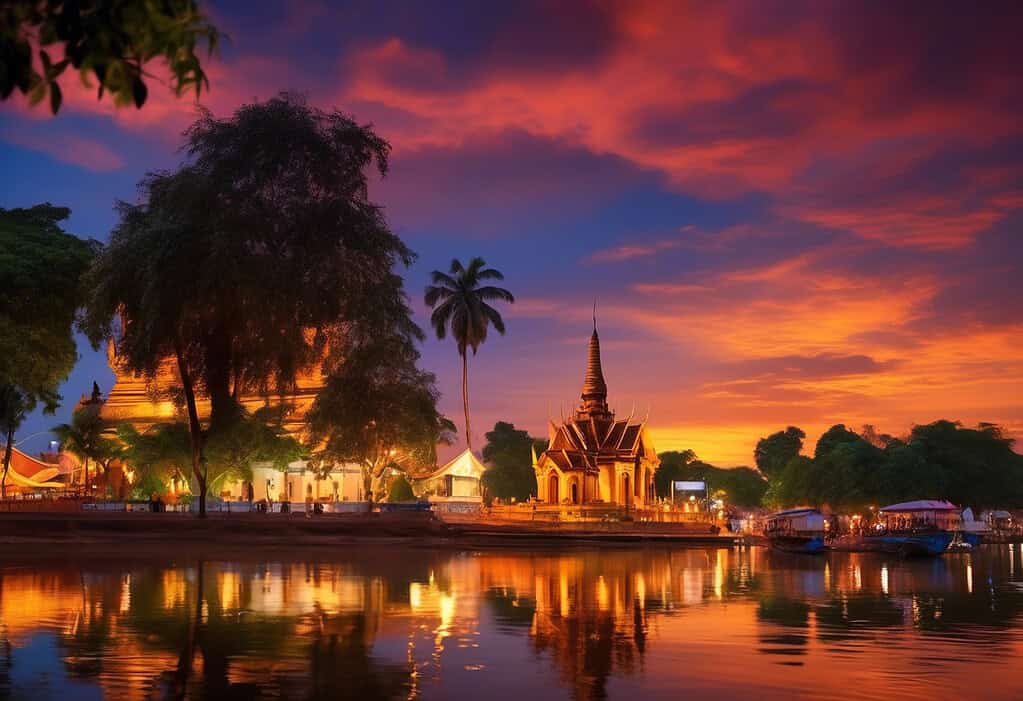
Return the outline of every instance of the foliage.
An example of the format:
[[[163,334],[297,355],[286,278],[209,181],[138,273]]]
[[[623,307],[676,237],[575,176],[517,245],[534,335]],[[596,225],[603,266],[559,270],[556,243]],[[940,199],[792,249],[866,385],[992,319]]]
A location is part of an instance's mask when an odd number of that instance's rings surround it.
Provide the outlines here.
[[[820,436],[815,447],[814,457],[817,458],[828,455],[840,445],[846,443],[850,443],[855,444],[866,440],[858,434],[846,428],[845,424],[836,424],[830,428]]]
[[[83,484],[87,491],[89,486],[89,461],[108,470],[110,461],[118,456],[119,450],[116,443],[103,435],[105,426],[100,414],[101,405],[97,403],[83,405],[73,413],[71,422],[55,426],[52,430],[61,444],[61,450],[76,456],[83,462]]]
[[[154,78],[145,68],[151,60],[162,57],[170,73],[170,82],[178,96],[194,86],[197,95],[209,84],[196,50],[204,42],[211,56],[217,46],[221,34],[199,10],[195,0],[17,0],[0,6],[0,97],[7,99],[15,89],[29,96],[33,105],[49,96],[50,109],[56,115],[62,103],[62,93],[57,80],[70,66],[78,71],[83,84],[90,87],[90,76],[98,81],[98,98],[109,92],[117,106],[132,104],[140,108],[148,96],[146,80]],[[54,45],[63,45],[63,58],[57,59],[49,53]],[[34,64],[37,51],[40,67]]]
[[[365,494],[380,495],[387,467],[406,471],[435,465],[437,443],[451,443],[455,426],[437,410],[438,393],[434,375],[417,368],[419,354],[406,338],[388,337],[373,340],[357,348],[335,366],[316,398],[307,416],[311,437],[312,454],[311,467],[325,474],[337,463],[358,463],[362,468]]]
[[[1005,437],[999,426],[984,422],[971,430],[951,421],[937,421],[931,424],[913,427],[908,446],[944,476],[945,496],[953,501],[979,509],[999,506],[1016,508],[1023,507],[1023,457],[1012,450],[1014,441]]]
[[[825,505],[836,510],[858,510],[871,506],[916,499],[946,499],[958,505],[980,509],[998,506],[1013,507],[1023,506],[1023,457],[1012,451],[1012,444],[995,425],[985,423],[972,430],[949,421],[938,422],[914,427],[907,443],[887,436],[881,442],[883,447],[876,446],[869,431],[864,438],[839,423],[823,434],[817,445],[814,458],[796,457],[772,480],[766,502],[774,506]]]
[[[285,394],[294,387],[298,374],[320,368],[328,372],[345,362],[353,350],[375,338],[395,336],[409,343],[423,335],[413,322],[397,267],[411,264],[414,254],[387,227],[380,209],[368,199],[368,169],[386,173],[389,145],[369,128],[338,112],[326,113],[307,105],[301,98],[283,94],[267,102],[242,106],[231,119],[217,120],[207,111],[186,131],[188,161],[175,172],[151,174],[142,182],[143,202],[119,205],[120,219],[108,247],[86,276],[91,292],[85,326],[95,344],[114,333],[113,320],[118,317],[118,354],[128,369],[152,376],[167,357],[175,359],[188,414],[194,471],[204,483],[207,439],[241,419],[240,394]],[[196,395],[208,397],[212,408],[207,426],[198,417]]]
[[[403,473],[391,481],[388,490],[387,500],[390,502],[401,502],[414,501],[416,498],[410,483]]]
[[[764,476],[770,478],[781,473],[787,464],[800,453],[805,435],[801,429],[790,425],[783,431],[779,431],[759,440],[754,451],[755,462],[757,467]]]
[[[282,424],[283,417],[277,406],[268,406],[251,413],[244,412],[237,420],[226,426],[219,427],[208,436],[207,455],[209,473],[207,490],[210,495],[218,492],[217,486],[227,481],[252,479],[252,464],[257,463],[267,463],[281,471],[285,471],[290,463],[301,459],[306,455],[302,444],[286,432]]]
[[[537,486],[532,464],[532,456],[534,449],[538,454],[546,448],[546,441],[528,435],[528,431],[515,429],[512,423],[498,421],[492,430],[485,435],[487,442],[482,451],[482,458],[487,467],[482,479],[484,485],[491,496],[506,500],[514,499],[524,501],[537,494]]]
[[[474,356],[487,337],[490,325],[502,335],[505,331],[505,325],[499,312],[488,303],[498,301],[514,303],[514,296],[506,289],[481,283],[488,280],[503,280],[503,274],[495,269],[485,267],[486,263],[481,257],[474,257],[466,268],[458,259],[452,260],[448,274],[436,270],[431,273],[432,284],[426,288],[424,296],[425,304],[433,309],[430,321],[438,339],[443,340],[449,330],[456,343],[462,362],[462,388],[466,443],[468,448],[472,450],[469,414],[467,356],[467,349],[471,348]]]
[[[214,494],[224,481],[251,479],[251,465],[257,462],[266,462],[283,471],[288,464],[303,457],[303,449],[299,442],[284,431],[277,407],[268,407],[252,413],[244,413],[236,422],[209,435],[207,446],[207,494]],[[136,481],[147,485],[145,494],[165,492],[171,479],[177,476],[185,479],[192,478],[189,429],[185,422],[158,423],[141,433],[128,423],[118,427],[118,436],[124,447],[119,457],[136,472]]]
[[[726,503],[734,505],[750,507],[759,505],[769,485],[762,475],[749,467],[719,468],[699,460],[693,450],[671,451],[659,454],[662,463],[654,474],[655,492],[661,498],[671,498],[671,482],[676,481],[704,481],[711,493],[724,491]]]
[[[141,432],[127,422],[117,427],[118,437],[123,446],[121,460],[132,468],[135,474],[135,491],[140,493],[138,498],[147,498],[152,495],[166,493],[172,477],[188,478],[191,462],[188,426],[182,422],[156,424]]]
[[[47,413],[53,413],[60,402],[58,387],[68,375],[78,358],[72,330],[81,294],[81,277],[99,246],[98,242],[82,240],[63,231],[58,224],[69,216],[71,210],[46,203],[26,209],[0,209],[0,285],[4,291],[0,298],[0,429],[7,447],[4,452],[2,491],[5,497],[6,479],[14,437],[24,418],[41,403]]]
[[[660,464],[654,475],[655,494],[661,498],[670,498],[673,481],[684,481],[690,479],[691,471],[686,468],[697,459],[696,453],[692,450],[688,449],[683,451],[669,451],[659,454]]]

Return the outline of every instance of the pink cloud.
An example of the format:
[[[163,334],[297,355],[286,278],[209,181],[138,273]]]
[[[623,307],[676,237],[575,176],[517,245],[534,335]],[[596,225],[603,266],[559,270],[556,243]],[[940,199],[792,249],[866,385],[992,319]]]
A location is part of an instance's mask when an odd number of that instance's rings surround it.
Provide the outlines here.
[[[102,172],[120,169],[126,164],[123,157],[105,144],[88,138],[65,133],[48,133],[44,136],[25,129],[11,126],[4,129],[0,135],[4,141],[20,147],[44,153],[53,158],[91,171]]]

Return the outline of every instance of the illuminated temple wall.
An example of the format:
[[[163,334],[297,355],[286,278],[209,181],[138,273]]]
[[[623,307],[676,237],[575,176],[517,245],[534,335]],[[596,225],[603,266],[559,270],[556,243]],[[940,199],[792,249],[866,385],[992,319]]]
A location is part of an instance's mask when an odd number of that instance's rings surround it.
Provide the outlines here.
[[[174,401],[174,392],[181,384],[174,359],[168,358],[161,364],[155,377],[150,379],[126,369],[117,356],[112,341],[108,346],[108,361],[117,378],[102,406],[101,415],[107,424],[109,433],[113,434],[118,424],[131,423],[139,432],[159,423],[187,420],[184,407]],[[253,465],[252,496],[254,501],[266,500],[303,502],[307,500],[361,501],[364,497],[358,466],[340,466],[324,479],[304,470],[305,461],[295,461],[285,473],[270,466]],[[286,405],[292,408],[284,423],[286,430],[300,440],[305,438],[305,416],[323,384],[322,375],[317,371],[298,375],[295,391],[281,397],[274,395],[267,397],[251,393],[240,396],[240,403],[250,412],[266,406]],[[221,485],[213,495],[232,500],[248,499],[248,488],[241,481]],[[199,398],[197,405],[201,421],[207,419],[210,411],[210,401]]]
[[[101,415],[110,425],[112,430],[118,423],[129,422],[141,431],[156,423],[185,420],[184,408],[173,401],[173,391],[181,385],[175,362],[170,357],[161,363],[155,377],[150,380],[125,368],[116,355],[112,341],[108,346],[108,361],[116,376],[115,382],[103,404]],[[285,427],[294,435],[301,437],[304,431],[304,418],[323,383],[322,375],[318,372],[301,374],[297,379],[295,391],[282,397],[273,396],[265,397],[258,394],[243,394],[240,398],[242,405],[250,412],[266,406],[282,404],[291,406],[292,410],[285,422]],[[197,406],[201,420],[208,418],[210,410],[209,400],[199,399]]]

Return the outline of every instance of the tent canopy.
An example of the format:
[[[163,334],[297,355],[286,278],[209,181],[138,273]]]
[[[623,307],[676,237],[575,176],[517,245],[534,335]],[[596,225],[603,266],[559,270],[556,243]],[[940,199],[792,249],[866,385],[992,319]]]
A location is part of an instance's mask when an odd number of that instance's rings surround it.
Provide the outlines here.
[[[443,466],[439,468],[434,472],[422,479],[429,480],[450,475],[458,477],[471,477],[477,479],[481,479],[486,468],[483,464],[473,453],[467,449],[461,453]]]
[[[10,483],[18,487],[30,489],[47,488],[61,488],[65,486],[62,482],[52,480],[60,473],[60,466],[42,461],[24,453],[13,446],[9,470],[7,476]]]

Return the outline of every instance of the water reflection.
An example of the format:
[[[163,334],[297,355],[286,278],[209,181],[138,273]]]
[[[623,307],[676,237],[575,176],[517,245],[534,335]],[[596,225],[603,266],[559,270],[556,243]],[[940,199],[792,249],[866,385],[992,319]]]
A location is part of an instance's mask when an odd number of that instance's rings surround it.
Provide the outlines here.
[[[330,555],[313,550],[301,558],[241,559],[214,554],[190,560],[156,556],[130,561],[78,557],[24,561],[8,558],[0,569],[0,695],[24,698],[394,698],[448,698],[477,694],[485,687],[489,697],[601,699],[633,695],[711,697],[745,696],[753,690],[762,698],[815,697],[928,696],[919,671],[924,668],[948,693],[984,691],[987,698],[1023,698],[1023,682],[1013,670],[1023,662],[1023,551],[1016,545],[987,547],[979,553],[905,562],[873,555],[837,554],[820,558],[775,555],[759,549],[680,550],[654,549],[543,553],[406,550]]]

